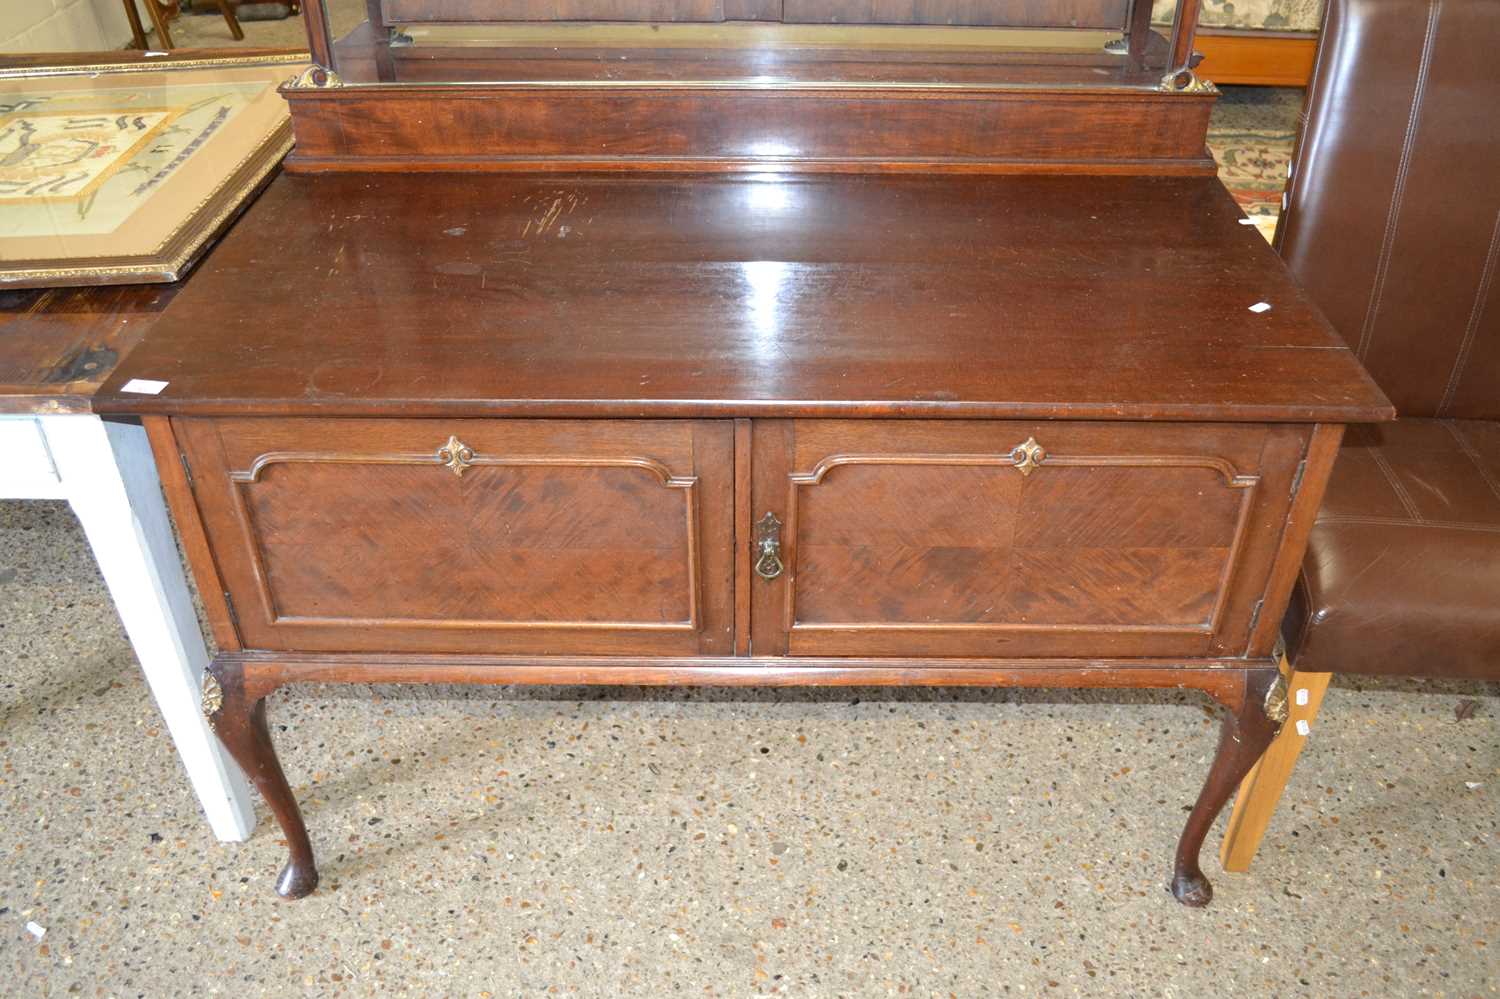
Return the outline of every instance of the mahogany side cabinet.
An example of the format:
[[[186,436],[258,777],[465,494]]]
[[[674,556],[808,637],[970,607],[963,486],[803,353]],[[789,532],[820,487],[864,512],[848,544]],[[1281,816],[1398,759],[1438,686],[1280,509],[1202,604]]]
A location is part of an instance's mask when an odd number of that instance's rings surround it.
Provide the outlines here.
[[[900,4],[849,0],[525,0],[369,0],[367,21],[335,43],[319,0],[305,0],[313,67],[285,85],[297,143],[285,171],[235,225],[94,400],[100,412],[142,417],[220,650],[204,684],[203,710],[280,821],[291,853],[277,890],[302,897],[318,882],[311,842],[270,740],[264,698],[286,682],[996,685],[1197,688],[1225,706],[1221,745],[1177,847],[1170,890],[1190,906],[1212,897],[1197,856],[1211,822],[1286,717],[1276,635],[1345,424],[1392,418],[1392,407],[1220,186],[1204,140],[1216,90],[1193,71],[1196,4],[1181,0],[1169,31],[1154,31],[1147,0]]]
[[[301,897],[317,884],[312,846],[266,728],[265,697],[286,682],[991,685],[1195,688],[1225,706],[1221,745],[1177,848],[1170,888],[1183,903],[1205,905],[1212,894],[1197,857],[1209,825],[1285,717],[1275,645],[1279,623],[1345,423],[1389,418],[1389,405],[1213,177],[350,174],[280,176],[191,279],[95,401],[101,411],[142,416],[219,648],[204,691],[204,711],[278,818],[292,854],[277,889]],[[166,382],[159,394],[132,392],[132,378]]]

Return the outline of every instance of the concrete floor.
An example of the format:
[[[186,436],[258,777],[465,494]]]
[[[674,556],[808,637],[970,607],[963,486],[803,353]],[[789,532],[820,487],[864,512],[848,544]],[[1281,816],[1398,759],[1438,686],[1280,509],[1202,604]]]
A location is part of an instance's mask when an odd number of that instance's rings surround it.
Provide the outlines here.
[[[1500,690],[1485,685],[1337,682],[1253,873],[1232,876],[1205,862],[1219,895],[1203,912],[1179,907],[1163,888],[1176,835],[1215,745],[1210,706],[1195,695],[997,691],[706,691],[301,687],[272,696],[272,725],[319,850],[325,886],[304,902],[282,903],[271,892],[284,852],[268,814],[250,843],[221,845],[208,834],[72,514],[60,503],[0,503],[0,899],[0,995],[28,995],[821,996],[1149,995],[1490,996],[1500,991]],[[1473,718],[1454,719],[1460,698],[1478,699]]]

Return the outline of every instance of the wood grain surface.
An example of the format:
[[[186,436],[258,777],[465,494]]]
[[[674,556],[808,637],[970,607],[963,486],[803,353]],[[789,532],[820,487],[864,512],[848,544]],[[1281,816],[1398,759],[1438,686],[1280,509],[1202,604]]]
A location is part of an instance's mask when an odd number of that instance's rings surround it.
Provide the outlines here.
[[[119,361],[143,339],[180,288],[178,284],[68,289],[0,290],[0,413],[68,413],[89,412],[91,398]]]
[[[1245,650],[1253,609],[1276,551],[1290,501],[1293,472],[1307,445],[1307,428],[1280,425],[884,421],[793,421],[764,427],[770,441],[758,447],[754,517],[769,509],[781,520],[784,573],[773,581],[750,579],[759,614],[776,616],[779,628],[757,654],[993,656],[1204,656]],[[1026,441],[1045,448],[1039,465],[1022,474],[1011,452]]]
[[[175,429],[188,460],[213,555],[231,595],[241,637],[249,647],[381,651],[727,654],[732,653],[733,429],[731,422],[240,420],[176,420]],[[460,441],[467,457],[456,467],[438,455],[452,437]]]
[[[1133,177],[837,178],[538,177],[359,174],[278,178],[233,230],[102,392],[96,404],[110,412],[621,417],[877,416],[1351,421],[1388,419],[1392,409],[1373,383],[1214,179]],[[133,376],[170,382],[159,397],[124,394],[119,386]]]

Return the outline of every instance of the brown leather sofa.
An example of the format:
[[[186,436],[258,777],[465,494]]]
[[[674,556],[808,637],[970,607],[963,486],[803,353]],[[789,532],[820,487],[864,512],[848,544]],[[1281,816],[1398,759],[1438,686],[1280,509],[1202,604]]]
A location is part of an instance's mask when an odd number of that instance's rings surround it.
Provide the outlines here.
[[[1220,857],[1231,871],[1248,867],[1303,740],[1294,723],[1315,713],[1331,672],[1500,679],[1500,210],[1500,0],[1330,0],[1276,243],[1284,258],[1399,410],[1398,422],[1348,432],[1319,515],[1283,630],[1296,690],[1308,691],[1280,738],[1242,787]]]

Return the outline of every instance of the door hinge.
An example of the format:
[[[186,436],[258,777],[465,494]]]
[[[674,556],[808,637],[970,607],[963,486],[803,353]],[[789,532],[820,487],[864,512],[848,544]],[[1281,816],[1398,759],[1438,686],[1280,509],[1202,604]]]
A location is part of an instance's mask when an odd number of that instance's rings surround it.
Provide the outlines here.
[[[194,489],[194,479],[191,467],[187,455],[181,451],[179,453],[180,461],[186,477],[187,483],[190,489]]]
[[[1253,607],[1248,630],[1249,636],[1253,638],[1265,603],[1264,597],[1256,602]]]
[[[1290,491],[1290,495],[1294,497],[1296,496],[1300,487],[1307,466],[1307,462],[1304,458],[1297,466],[1291,484]]]

